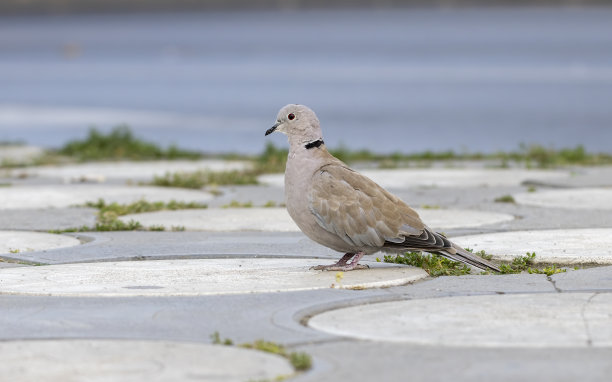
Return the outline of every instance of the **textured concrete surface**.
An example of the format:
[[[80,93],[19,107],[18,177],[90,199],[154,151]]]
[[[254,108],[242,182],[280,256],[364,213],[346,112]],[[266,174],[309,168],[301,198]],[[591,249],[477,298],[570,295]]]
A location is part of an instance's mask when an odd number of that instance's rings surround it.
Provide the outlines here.
[[[197,260],[160,260],[156,261],[87,263],[8,269],[2,272],[1,294],[47,295],[58,296],[185,296],[218,294],[263,293],[320,289],[325,288],[358,289],[404,285],[427,277],[427,273],[419,268],[383,263],[369,263],[371,269],[343,273],[308,270],[313,266],[320,264],[320,260],[306,259],[201,259]]]
[[[463,187],[506,186],[519,185],[526,181],[534,180],[541,181],[562,179],[569,176],[569,172],[565,171],[515,169],[451,169],[430,168],[426,169],[404,169],[382,170],[365,170],[361,172],[383,187],[388,188],[433,187]],[[271,174],[260,177],[260,182],[280,187],[284,185],[284,174]]]
[[[2,210],[0,214],[0,229],[29,230],[44,231],[65,229],[86,226],[95,226],[97,209],[91,208],[76,208],[46,209],[14,209]]]
[[[44,233],[17,231],[0,231],[0,254],[6,254],[11,253],[14,257],[19,258],[19,254],[23,252],[43,251],[51,249],[55,249],[79,245],[81,242],[77,239],[73,237]]]
[[[153,212],[127,215],[120,218],[124,221],[135,220],[146,226],[157,226],[162,225],[166,227],[181,226],[188,230],[217,231],[260,231],[283,232],[299,232],[299,229],[287,212],[285,208],[230,208],[212,209],[201,209]],[[463,227],[476,227],[509,221],[514,219],[513,215],[498,213],[468,210],[420,209],[416,209],[422,219],[432,228],[442,230]]]
[[[91,181],[103,182],[108,179],[117,179],[149,181],[155,176],[162,176],[167,173],[205,171],[222,171],[241,170],[247,168],[250,164],[246,162],[208,159],[204,160],[192,160],[127,162],[102,162],[55,166],[45,166],[25,168],[20,172],[29,176],[53,178],[59,178],[66,182]]]
[[[454,241],[462,246],[471,248],[477,251],[484,250],[488,253],[493,255],[495,259],[512,260],[513,257],[533,252],[537,255],[534,261],[567,265],[580,264],[612,264],[612,229],[606,228],[594,228],[592,229],[548,230],[505,232],[470,236],[454,237]]]
[[[329,311],[313,317],[307,322],[310,327],[340,336],[376,341],[404,342],[422,345],[464,347],[556,347],[612,347],[612,294],[568,293],[564,294],[517,294],[498,296],[476,296],[400,301],[365,305]]]
[[[350,285],[359,273],[346,272],[338,280],[335,272],[321,273],[320,288],[291,290],[302,279],[310,283],[319,276],[308,269],[310,264],[328,264],[343,255],[314,243],[299,232],[244,231],[227,224],[227,231],[159,232],[87,232],[59,235],[84,242],[79,246],[3,255],[0,261],[0,290],[8,286],[27,291],[38,287],[40,294],[0,294],[0,344],[79,341],[95,345],[99,340],[118,341],[133,351],[124,358],[139,366],[138,357],[152,355],[128,344],[142,342],[202,346],[210,343],[212,332],[240,343],[263,339],[281,343],[291,351],[307,351],[313,358],[313,369],[290,380],[298,381],[406,381],[443,381],[452,376],[453,381],[525,381],[608,381],[612,371],[612,345],[608,344],[612,281],[612,266],[573,269],[548,277],[542,274],[491,275],[427,278],[404,285],[354,290],[331,288],[332,284]],[[500,196],[526,193],[528,184],[536,186],[535,194],[544,193],[551,187],[604,187],[608,181],[606,168],[578,169],[545,172],[471,170],[437,168],[399,171],[399,179],[385,178],[395,186],[390,190],[418,209],[427,205],[441,208],[420,210],[423,217],[430,225],[438,214],[448,228],[438,228],[457,241],[463,236],[478,237],[483,234],[513,234],[495,241],[499,246],[517,250],[517,256],[535,250],[539,259],[545,253],[533,247],[560,249],[556,253],[576,253],[580,262],[597,252],[593,247],[612,248],[608,232],[612,227],[609,209],[573,209],[493,202]],[[380,310],[364,323],[366,332],[379,337],[395,326],[389,321],[405,319],[399,337],[410,335],[429,343],[397,342],[341,336],[305,325],[314,317],[355,307],[375,309],[382,304],[402,308],[393,314]],[[0,212],[0,225],[5,229],[43,230],[87,224],[95,217],[95,210],[83,208],[35,209],[28,207]],[[206,196],[211,211],[234,200],[261,206],[272,200],[278,205],[284,201],[282,186],[219,186],[222,195]],[[61,194],[71,195],[69,189],[88,185],[62,186],[60,177],[38,177],[2,179],[13,184],[9,189],[58,188]],[[83,349],[83,366],[103,367],[108,358],[104,353]],[[108,178],[106,185],[91,185],[92,193],[112,194],[114,187],[122,188],[125,180]],[[190,365],[159,362],[176,379],[196,378],[199,373],[180,378]],[[513,219],[490,221],[478,226],[468,212],[484,212]],[[21,353],[10,347],[15,365],[39,362],[34,353]],[[525,230],[542,237],[553,230],[564,230],[566,236],[553,235],[542,242],[525,235],[522,243],[513,240]],[[422,175],[427,181],[415,187],[407,186],[409,174]],[[133,368],[136,380],[153,379],[146,369]],[[276,262],[291,263],[303,271],[293,273],[287,268],[270,266]],[[37,284],[20,281],[24,276],[45,275]],[[195,290],[204,291],[205,287],[222,293],[185,295]],[[253,293],[258,287],[279,289],[284,292]],[[201,264],[235,264],[225,269]],[[234,372],[241,373],[242,362],[233,362]],[[571,236],[579,230],[590,232],[585,237]],[[256,224],[270,223],[268,216],[255,220]],[[105,287],[118,295],[102,296]],[[492,243],[482,248],[489,252],[496,247]],[[24,262],[56,265],[28,266]],[[365,259],[374,263],[378,253]],[[259,380],[257,374],[242,379]],[[454,175],[455,187],[447,186]],[[524,345],[505,346],[513,341]],[[441,185],[430,187],[432,179]],[[64,365],[56,361],[57,371]],[[463,329],[450,330],[456,324]]]
[[[90,185],[71,185],[59,186],[53,185],[51,186],[19,186],[0,188],[0,199],[4,200],[0,206],[0,210],[11,209],[28,209],[61,208],[82,205],[88,202],[95,202],[99,199],[103,199],[108,202],[131,203],[143,199],[150,201],[162,201],[167,202],[171,200],[190,202],[205,202],[212,198],[211,194],[201,191],[171,188],[136,186],[112,186]]]
[[[572,210],[579,209],[608,210],[612,210],[612,188],[582,188],[578,189],[551,190],[517,194],[513,196],[517,203],[534,206],[560,208]]]
[[[220,381],[273,380],[278,377],[292,375],[293,369],[287,360],[277,355],[234,347],[160,341],[131,341],[110,340],[48,340],[26,341],[0,341],[0,356],[4,360],[0,365],[0,374],[4,380],[19,382],[42,381],[56,382],[73,381],[134,381],[138,380],[157,381]]]

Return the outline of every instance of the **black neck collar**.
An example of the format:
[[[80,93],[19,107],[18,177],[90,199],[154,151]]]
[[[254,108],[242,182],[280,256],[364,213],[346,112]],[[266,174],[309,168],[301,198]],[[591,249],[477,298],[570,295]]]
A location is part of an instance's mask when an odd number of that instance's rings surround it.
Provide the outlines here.
[[[306,149],[317,148],[323,144],[324,144],[324,141],[322,139],[318,139],[318,140],[311,142],[308,143],[304,146]]]

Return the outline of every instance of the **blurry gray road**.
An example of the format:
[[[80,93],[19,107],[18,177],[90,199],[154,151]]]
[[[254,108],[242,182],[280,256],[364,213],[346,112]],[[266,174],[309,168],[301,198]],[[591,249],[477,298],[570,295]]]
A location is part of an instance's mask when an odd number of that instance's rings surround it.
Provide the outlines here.
[[[581,143],[593,150],[612,150],[612,8],[568,9],[519,9],[495,8],[459,10],[327,11],[113,15],[31,16],[0,19],[0,140],[21,140],[54,147],[71,138],[84,136],[88,126],[106,128],[126,122],[142,135],[161,143],[175,142],[183,146],[210,151],[260,152],[265,142],[263,132],[273,123],[277,110],[286,103],[304,103],[318,112],[331,148],[343,142],[355,148],[368,147],[375,151],[449,150],[491,151],[516,149],[521,142],[567,147]],[[283,144],[284,137],[273,137],[274,143]]]

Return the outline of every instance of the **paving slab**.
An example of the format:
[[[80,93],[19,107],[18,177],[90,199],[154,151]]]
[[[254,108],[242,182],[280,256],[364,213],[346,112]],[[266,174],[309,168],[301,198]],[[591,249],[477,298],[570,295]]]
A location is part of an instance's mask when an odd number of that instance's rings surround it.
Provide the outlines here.
[[[577,167],[572,168],[571,176],[563,179],[545,179],[526,182],[529,186],[539,186],[561,188],[578,187],[576,188],[593,187],[612,187],[612,166],[597,166],[595,167]]]
[[[581,188],[577,189],[553,190],[548,190],[516,194],[513,197],[517,203],[522,204],[541,207],[570,209],[573,210],[577,209],[600,210],[612,210],[612,188]]]
[[[453,241],[462,246],[471,248],[477,251],[484,250],[495,259],[504,260],[512,260],[515,256],[524,255],[528,252],[536,252],[535,262],[552,263],[565,265],[582,264],[612,264],[612,228],[593,228],[591,229],[569,229],[502,232],[468,236],[452,237]]]
[[[109,179],[151,180],[155,176],[161,176],[167,173],[205,171],[221,171],[242,170],[251,167],[250,162],[240,161],[230,161],[210,159],[202,160],[178,160],[142,161],[100,162],[55,166],[39,166],[20,169],[20,174],[49,178],[61,178],[64,182],[94,181],[103,182]]]
[[[179,259],[243,257],[255,258],[267,257],[322,258],[326,261],[337,260],[341,257],[340,253],[320,245],[307,238],[304,234],[296,232],[181,232],[116,231],[114,232],[91,232],[64,234],[63,235],[77,238],[86,243],[81,246],[41,252],[28,252],[19,254],[19,260],[29,261],[46,264],[55,264],[103,261]]]
[[[52,340],[0,341],[0,355],[4,361],[0,365],[0,373],[4,380],[17,382],[36,381],[125,381],[223,381],[274,380],[279,377],[294,374],[293,369],[286,359],[279,356],[258,351],[227,346],[155,341],[102,340],[82,339],[84,340]]]
[[[590,291],[612,291],[612,269],[611,265],[606,267],[600,267],[585,269],[579,271],[556,274],[550,277],[558,290],[565,291],[587,290]]]
[[[73,207],[71,208],[33,209],[15,209],[3,210],[0,214],[0,230],[30,230],[43,231],[65,229],[86,226],[94,226],[98,210],[93,208]]]
[[[612,293],[547,293],[543,294],[511,294],[501,295],[449,297],[379,303],[332,310],[312,317],[307,324],[312,328],[337,335],[366,340],[398,342],[435,346],[504,348],[509,347],[571,347],[575,348],[598,347],[612,347]]]
[[[419,169],[365,170],[359,171],[383,187],[388,188],[440,187],[487,187],[519,185],[526,181],[535,180],[544,180],[563,179],[570,176],[569,171],[559,170],[495,169],[462,168],[455,169],[427,168],[429,169]],[[263,183],[280,187],[284,187],[284,174],[265,174],[258,179]]]
[[[9,254],[13,257],[19,258],[19,254],[23,252],[40,251],[76,246],[82,243],[74,237],[43,233],[20,231],[0,231],[0,254]]]
[[[146,226],[157,226],[162,225],[166,227],[181,226],[188,230],[201,231],[260,231],[283,232],[296,232],[300,231],[289,215],[285,208],[228,208],[212,209],[197,209],[170,211],[161,211],[127,215],[120,218],[124,221],[135,220]],[[507,214],[472,210],[416,209],[420,216],[431,227],[435,229],[444,229],[464,227],[473,227],[493,224],[513,220],[514,216]]]
[[[462,347],[459,352],[456,347],[423,346],[401,343],[348,340],[333,342],[309,343],[299,347],[298,350],[307,352],[320,361],[312,372],[294,379],[295,382],[375,381],[396,382],[451,382],[518,382],[522,381],[567,382],[583,381],[596,382],[608,382],[612,371],[612,348],[495,348],[474,348]]]
[[[3,202],[0,206],[0,210],[13,209],[29,209],[62,208],[79,205],[103,199],[108,202],[131,203],[143,199],[150,201],[162,201],[167,202],[171,200],[190,202],[206,202],[214,197],[210,194],[202,191],[172,188],[141,186],[117,186],[95,185],[66,185],[62,186],[54,185],[44,186],[19,186],[0,188],[0,198]]]
[[[0,294],[48,295],[59,296],[166,296],[171,295],[184,296],[280,292],[330,288],[349,289],[359,289],[385,287],[407,284],[428,277],[427,273],[419,268],[382,263],[370,262],[371,269],[340,273],[309,270],[311,266],[322,264],[320,259],[247,259],[236,259],[160,260],[154,261],[87,263],[4,269],[0,271],[2,282]]]
[[[0,144],[0,162],[6,161],[10,163],[23,163],[28,162],[44,154],[44,149],[40,147],[35,146],[23,145],[4,145]]]

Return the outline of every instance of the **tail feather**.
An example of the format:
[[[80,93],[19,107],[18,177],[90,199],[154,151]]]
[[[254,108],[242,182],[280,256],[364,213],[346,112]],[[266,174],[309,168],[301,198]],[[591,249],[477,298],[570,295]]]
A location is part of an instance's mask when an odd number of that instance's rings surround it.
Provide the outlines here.
[[[451,242],[452,247],[447,250],[443,250],[438,253],[452,260],[457,261],[463,262],[487,271],[491,270],[497,272],[501,272],[497,266],[491,262],[462,248],[456,244]],[[454,248],[455,253],[451,253]]]

